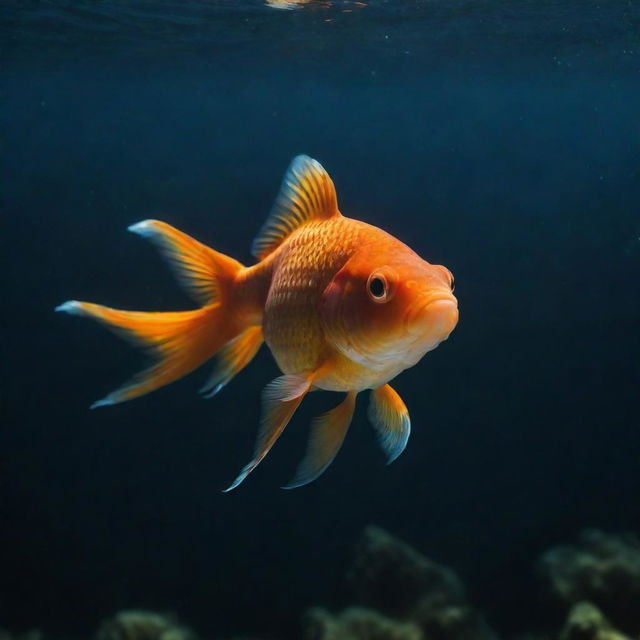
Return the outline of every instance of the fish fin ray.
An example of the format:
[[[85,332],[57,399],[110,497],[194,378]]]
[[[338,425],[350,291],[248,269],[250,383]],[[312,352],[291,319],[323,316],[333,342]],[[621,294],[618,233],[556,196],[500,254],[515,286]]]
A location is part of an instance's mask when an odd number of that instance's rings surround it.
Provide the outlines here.
[[[258,465],[264,458],[280,436],[311,386],[310,377],[302,374],[290,374],[281,376],[267,385],[263,391],[262,398],[262,412],[260,428],[255,447],[253,458],[245,467],[229,487],[223,491],[228,492],[236,488]]]
[[[404,403],[396,391],[390,385],[386,384],[371,391],[368,415],[369,419],[378,435],[380,445],[387,456],[387,464],[393,462],[405,449],[410,433],[410,420],[408,411]]]
[[[235,335],[235,329],[225,323],[226,319],[219,303],[189,311],[177,312],[144,312],[120,310],[86,302],[68,301],[59,306],[57,310],[94,319],[113,332],[145,350],[155,361],[152,366],[140,372],[131,380],[104,398],[94,403],[91,408],[115,404],[141,396],[172,382],[193,371],[214,355],[222,345]]]
[[[340,214],[338,210],[335,188],[331,179],[320,163],[305,155],[299,155],[293,159],[286,173],[274,205],[266,222],[253,242],[252,253],[257,259],[263,259],[272,252],[294,231],[308,221],[314,219],[327,219]]]
[[[352,420],[355,407],[356,392],[349,392],[343,401],[331,410],[313,420],[311,426],[311,431],[307,451],[293,478],[283,489],[291,489],[303,486],[317,479],[328,467],[334,459],[340,449]]]
[[[200,391],[204,397],[209,398],[213,396],[229,383],[231,379],[247,366],[256,354],[264,340],[261,326],[251,326],[238,336],[226,344],[217,355],[217,361],[214,371]]]
[[[210,304],[220,299],[222,286],[242,268],[241,264],[232,258],[214,250],[168,224],[157,220],[145,220],[127,227],[131,231],[149,240],[160,249],[163,256],[167,259],[179,282],[188,294],[198,303],[204,305]]]

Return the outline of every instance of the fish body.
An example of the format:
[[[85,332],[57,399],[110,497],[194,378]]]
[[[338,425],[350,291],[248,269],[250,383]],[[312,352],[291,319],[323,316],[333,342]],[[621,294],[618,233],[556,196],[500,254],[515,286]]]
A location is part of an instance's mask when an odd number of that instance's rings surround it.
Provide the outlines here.
[[[348,309],[346,321],[338,311],[339,297],[345,287],[351,289],[359,285],[362,292],[366,292],[366,280],[370,273],[369,263],[389,265],[403,263],[408,271],[421,269],[428,273],[430,266],[403,243],[378,228],[344,216],[337,216],[326,221],[308,225],[296,231],[277,251],[264,311],[263,328],[265,340],[281,370],[289,375],[317,369],[324,363],[332,363],[314,381],[314,387],[332,391],[345,391],[375,388],[389,381],[406,368],[414,364],[429,350],[437,346],[437,342],[422,342],[413,349],[402,350],[406,343],[392,335],[388,335],[389,348],[377,348],[375,344],[369,349],[357,340],[354,324],[360,314],[364,322],[375,321],[374,314],[381,309],[368,296],[356,301],[360,309]],[[436,270],[434,279],[444,299],[450,300],[452,323],[457,316],[457,306],[452,299],[449,275]],[[342,290],[328,292],[327,287],[340,288],[335,282],[337,274],[351,261],[358,261],[362,255],[364,264],[364,274],[350,263],[338,280],[342,282]]]
[[[265,307],[263,328],[265,339],[279,367],[284,373],[295,374],[307,370],[315,370],[330,358],[336,358],[327,336],[320,311],[323,292],[354,250],[358,235],[356,222],[341,217],[307,225],[294,232],[278,251],[275,257],[274,273]],[[323,388],[321,379],[316,378],[314,385]]]
[[[336,455],[352,419],[357,392],[372,389],[368,414],[390,462],[402,452],[409,437],[410,423],[407,408],[388,382],[446,339],[457,324],[458,312],[451,274],[445,267],[429,264],[399,240],[377,227],[344,216],[339,212],[334,185],[320,164],[306,156],[297,156],[289,167],[274,207],[252,248],[258,262],[250,268],[200,243],[163,222],[148,220],[129,228],[153,241],[169,260],[181,282],[201,306],[193,311],[148,313],[117,310],[89,303],[70,301],[58,306],[58,310],[93,318],[151,351],[156,358],[155,364],[93,406],[113,404],[137,397],[182,377],[215,355],[218,363],[202,392],[213,396],[250,362],[264,340],[283,374],[267,386],[263,394],[262,420],[254,456],[229,488],[235,488],[258,465],[281,434],[307,392],[314,388],[347,393],[340,405],[313,421],[308,451],[288,489],[308,483],[323,472]]]

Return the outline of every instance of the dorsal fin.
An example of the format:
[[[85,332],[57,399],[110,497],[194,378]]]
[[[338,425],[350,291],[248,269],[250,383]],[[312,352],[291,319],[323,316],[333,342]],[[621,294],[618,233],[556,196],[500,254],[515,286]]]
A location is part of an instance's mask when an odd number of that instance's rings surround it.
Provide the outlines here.
[[[252,252],[257,259],[263,259],[272,252],[294,231],[308,221],[326,219],[340,214],[338,210],[335,188],[331,179],[320,163],[305,155],[298,155],[291,163],[286,173],[273,208],[266,222],[253,243]]]

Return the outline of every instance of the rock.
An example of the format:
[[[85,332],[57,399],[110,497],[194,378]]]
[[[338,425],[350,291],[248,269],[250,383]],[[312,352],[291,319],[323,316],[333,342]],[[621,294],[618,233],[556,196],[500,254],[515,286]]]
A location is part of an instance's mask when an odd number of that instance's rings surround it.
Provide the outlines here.
[[[608,616],[616,626],[631,634],[640,633],[640,540],[632,535],[608,535],[596,530],[586,530],[580,536],[577,545],[556,547],[545,553],[539,563],[539,570],[552,596],[563,606],[567,608],[581,601],[592,602]]]
[[[196,640],[195,634],[187,628],[179,626],[172,617],[146,611],[131,610],[119,612],[113,617],[102,622],[95,636],[95,640]]]
[[[441,603],[425,597],[416,608],[411,618],[421,627],[426,638],[430,640],[496,640],[496,635],[486,623],[481,615],[469,605]]]
[[[354,563],[349,575],[359,601],[388,615],[400,617],[408,617],[427,594],[433,601],[441,604],[460,603],[464,602],[464,587],[455,572],[430,560],[405,543],[392,536],[382,529],[374,526],[367,526],[357,544]]]
[[[304,640],[423,640],[423,636],[419,627],[412,623],[393,620],[384,616],[373,610],[355,607],[351,607],[339,614],[334,615],[322,608],[315,608],[309,611],[306,617]]]
[[[629,638],[613,628],[599,609],[594,605],[588,602],[581,602],[573,606],[568,616],[567,621],[560,635],[560,640],[629,640]]]
[[[356,555],[353,567],[349,575],[359,601],[389,616],[417,623],[427,640],[495,640],[496,636],[479,613],[466,603],[463,583],[453,570],[430,560],[408,545],[378,527],[368,526],[356,546]]]

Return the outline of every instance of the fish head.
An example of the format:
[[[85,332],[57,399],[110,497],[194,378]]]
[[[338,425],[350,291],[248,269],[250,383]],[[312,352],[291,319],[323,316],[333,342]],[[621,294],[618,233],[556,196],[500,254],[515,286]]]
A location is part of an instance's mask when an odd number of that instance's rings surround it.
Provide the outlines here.
[[[453,276],[445,266],[429,264],[398,240],[389,247],[378,248],[365,245],[355,252],[327,286],[323,294],[321,304],[321,317],[326,337],[338,351],[352,360],[370,368],[402,370],[414,365],[429,351],[434,349],[450,335],[458,322],[458,304],[453,292]]]

